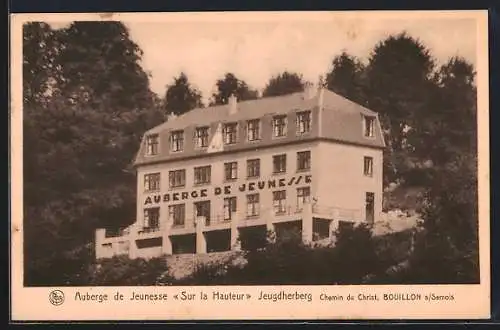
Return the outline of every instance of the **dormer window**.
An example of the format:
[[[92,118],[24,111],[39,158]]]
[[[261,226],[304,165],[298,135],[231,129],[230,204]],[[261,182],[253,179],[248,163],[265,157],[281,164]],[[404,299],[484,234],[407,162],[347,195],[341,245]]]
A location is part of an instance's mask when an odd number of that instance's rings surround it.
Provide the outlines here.
[[[224,125],[223,133],[224,139],[224,144],[232,144],[236,143],[237,139],[237,123],[229,123]]]
[[[146,137],[146,154],[149,156],[157,155],[159,150],[158,146],[159,144],[159,138],[158,134],[151,134]]]
[[[373,116],[364,116],[364,126],[363,128],[365,137],[374,137],[374,131],[375,117]]]
[[[260,139],[260,123],[259,119],[255,119],[253,120],[249,120],[247,123],[247,133],[248,141],[254,141]]]
[[[300,111],[302,112],[297,112],[297,133],[300,134],[308,133],[310,131],[311,127],[311,111]]]
[[[170,148],[172,152],[178,152],[183,150],[184,142],[184,133],[182,130],[179,130],[171,132],[170,143],[171,141],[171,148]]]
[[[196,128],[195,135],[195,144],[197,148],[203,148],[208,147],[209,129],[208,125],[205,127],[200,127]]]
[[[276,137],[281,137],[286,135],[286,123],[287,125],[286,119],[287,119],[286,115],[281,115],[277,116],[274,116],[273,119],[272,123],[273,129],[273,136]]]

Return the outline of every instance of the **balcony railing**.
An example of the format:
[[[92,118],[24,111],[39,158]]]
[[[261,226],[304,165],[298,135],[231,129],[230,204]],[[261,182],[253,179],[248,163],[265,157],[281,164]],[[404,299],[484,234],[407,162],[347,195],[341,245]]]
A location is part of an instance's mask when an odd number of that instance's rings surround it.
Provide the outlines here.
[[[354,209],[335,207],[327,206],[323,205],[313,204],[312,209],[313,214],[316,215],[325,217],[337,220],[346,220],[351,221],[358,220],[362,220],[363,214],[362,209]]]
[[[160,231],[160,227],[158,226],[152,226],[148,227],[142,227],[142,228],[138,230],[138,234],[144,234],[156,232]]]
[[[114,229],[108,228],[105,230],[105,238],[109,238],[120,237],[129,235],[130,231],[130,228],[128,227],[124,228],[118,228]]]
[[[343,208],[314,204],[306,204],[301,205],[285,205],[279,208],[273,206],[259,209],[256,215],[247,214],[246,210],[235,212],[231,212],[230,216],[224,212],[213,213],[209,218],[203,219],[201,225],[205,227],[209,227],[232,222],[233,221],[250,221],[263,218],[290,216],[300,214],[305,212],[309,206],[314,216],[317,216],[340,220],[362,220],[363,214],[361,209],[353,209]],[[143,227],[136,224],[129,227],[115,230],[106,230],[104,238],[109,238],[120,237],[130,235],[132,231],[138,234],[146,234],[160,231],[162,227],[158,226]],[[167,226],[171,228],[195,228],[197,222],[196,217],[183,222],[174,224],[170,221]]]

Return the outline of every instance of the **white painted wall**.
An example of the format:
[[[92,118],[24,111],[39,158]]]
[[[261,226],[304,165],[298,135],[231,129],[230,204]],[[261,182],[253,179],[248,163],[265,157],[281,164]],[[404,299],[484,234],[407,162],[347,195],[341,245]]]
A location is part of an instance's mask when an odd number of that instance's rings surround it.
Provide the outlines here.
[[[362,220],[365,220],[365,192],[371,192],[375,193],[375,221],[377,221],[382,210],[383,168],[383,157],[382,150],[357,146],[335,143],[322,140],[314,150],[313,157],[316,161],[313,162],[313,173],[319,173],[315,175],[314,186],[314,194],[317,199],[318,205],[324,205],[332,207],[355,209],[362,210]],[[373,177],[364,176],[364,156],[368,156],[373,158]]]
[[[214,187],[219,186],[231,185],[231,195],[226,196],[237,196],[237,209],[245,215],[246,209],[246,196],[250,191],[241,192],[237,189],[241,184],[254,181],[285,178],[287,182],[292,176],[305,175],[311,174],[312,171],[297,173],[297,152],[311,150],[312,166],[316,166],[315,154],[314,149],[319,142],[289,145],[263,149],[238,152],[229,154],[209,155],[205,157],[175,162],[142,166],[137,169],[137,220],[142,223],[145,200],[149,196],[168,193],[207,189],[207,198],[188,199],[184,201],[160,202],[160,220],[164,225],[168,220],[168,205],[185,202],[186,206],[186,222],[194,220],[194,201],[211,200],[211,207],[212,215],[217,214],[223,215],[223,200],[225,195],[214,196]],[[272,191],[279,190],[287,190],[287,203],[292,207],[296,207],[296,189],[300,187],[311,186],[311,192],[320,176],[312,174],[312,184],[306,184],[303,177],[300,184],[282,187],[277,187],[273,189],[255,190],[260,193],[261,215],[266,210],[272,208]],[[161,172],[161,188],[159,193],[144,193],[144,174]],[[212,165],[210,185],[194,186],[194,167]],[[186,188],[170,189],[168,180],[169,170],[186,169]],[[273,174],[273,155],[282,154],[287,153],[287,170],[285,174],[279,175]],[[238,161],[238,180],[230,182],[224,182],[224,162]],[[247,159],[260,158],[260,179],[247,179]]]

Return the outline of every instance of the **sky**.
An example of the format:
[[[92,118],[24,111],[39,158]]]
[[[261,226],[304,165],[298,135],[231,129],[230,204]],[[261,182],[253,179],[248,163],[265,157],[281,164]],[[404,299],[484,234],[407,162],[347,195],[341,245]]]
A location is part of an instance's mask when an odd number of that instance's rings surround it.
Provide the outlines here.
[[[332,59],[344,50],[366,61],[375,45],[390,35],[404,32],[418,39],[428,48],[439,64],[445,63],[451,56],[461,56],[476,65],[476,21],[469,16],[457,15],[422,15],[398,13],[388,15],[331,13],[316,15],[311,13],[266,15],[259,13],[219,14],[219,16],[202,14],[187,16],[181,14],[143,19],[132,19],[122,20],[129,29],[131,37],[144,52],[142,63],[143,68],[151,74],[151,89],[160,95],[164,95],[166,88],[182,70],[186,73],[191,83],[201,91],[205,100],[213,93],[216,80],[222,77],[227,72],[231,72],[248,83],[253,88],[262,89],[270,77],[286,70],[301,73],[306,80],[315,82],[330,69]],[[61,22],[50,24],[56,27],[61,26]]]

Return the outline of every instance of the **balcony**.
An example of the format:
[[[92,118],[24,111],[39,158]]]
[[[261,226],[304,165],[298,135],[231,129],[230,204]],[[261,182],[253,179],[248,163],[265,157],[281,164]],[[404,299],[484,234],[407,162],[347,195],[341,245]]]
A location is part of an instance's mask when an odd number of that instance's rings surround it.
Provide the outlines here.
[[[195,225],[194,221],[186,221],[186,218],[182,221],[175,222],[174,223],[172,219],[170,219],[166,226],[168,228],[169,234],[178,235],[190,234],[195,233]]]
[[[130,228],[128,227],[124,228],[112,229],[109,228],[105,229],[105,232],[104,237],[107,238],[112,238],[126,236],[130,234]]]
[[[161,237],[163,234],[164,230],[163,226],[148,226],[150,227],[137,226],[136,229],[136,234],[133,238],[133,239],[138,240],[142,240]]]
[[[152,227],[143,227],[141,223],[136,223],[126,228],[121,228],[114,230],[98,229],[96,232],[96,254],[97,258],[110,257],[114,255],[128,253],[130,241],[141,240],[154,238],[158,238],[165,234],[170,235],[178,235],[193,234],[200,229],[204,231],[227,230],[232,228],[266,225],[300,220],[306,217],[319,218],[338,221],[364,222],[364,210],[356,209],[341,208],[332,206],[313,204],[306,203],[301,208],[296,205],[285,205],[278,210],[274,207],[259,208],[257,215],[248,215],[246,209],[228,214],[222,211],[212,213],[209,219],[202,217],[192,218],[179,223],[168,222]]]
[[[160,227],[158,226],[152,226],[148,227],[142,227],[142,229],[139,229],[137,233],[138,233],[138,235],[148,234],[158,232],[160,231]]]
[[[351,221],[358,222],[363,221],[363,210],[359,209],[354,209],[335,207],[313,204],[312,207],[312,211],[313,217],[319,218],[330,219],[338,221],[348,221],[353,222]]]
[[[236,220],[234,211],[229,219],[227,214],[222,212],[220,213],[214,213],[209,217],[199,216],[192,219],[195,228],[202,228],[203,231],[207,229],[212,230],[218,230],[229,229],[231,226],[231,222]]]

